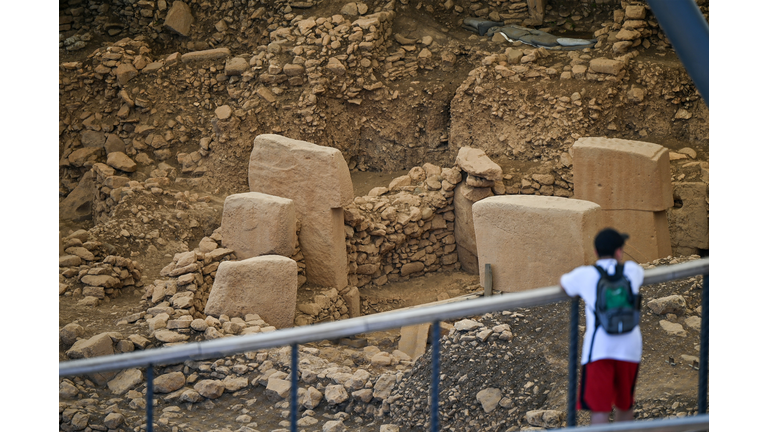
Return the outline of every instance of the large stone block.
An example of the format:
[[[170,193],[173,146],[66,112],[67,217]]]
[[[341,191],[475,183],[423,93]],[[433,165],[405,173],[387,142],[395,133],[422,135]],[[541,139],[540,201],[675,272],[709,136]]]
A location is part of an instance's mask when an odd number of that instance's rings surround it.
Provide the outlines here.
[[[598,137],[585,137],[576,141],[573,146],[573,164],[574,198],[595,202],[605,210],[633,210],[656,211],[665,210],[673,205],[672,191],[668,149],[656,144],[638,141]]]
[[[602,227],[612,227],[620,232],[628,233],[630,237],[626,242],[624,248],[625,257],[639,263],[645,263],[660,258],[669,256],[672,252],[671,247],[669,226],[666,211],[653,212],[649,211],[627,210],[602,210]]]
[[[276,255],[267,255],[248,259],[241,261],[225,261],[220,264],[204,311],[206,315],[237,317],[244,317],[248,314],[258,314],[264,321],[278,328],[292,327],[296,306],[297,284],[297,263],[292,259]]]
[[[295,207],[292,200],[256,192],[229,195],[224,202],[222,218],[222,243],[225,247],[234,250],[239,260],[265,255],[280,255],[288,257],[293,256],[296,243],[296,220]]]
[[[87,339],[83,339],[77,340],[74,344],[66,353],[67,357],[74,359],[91,358],[101,356],[111,355],[115,353],[113,343],[112,334],[108,332],[104,332]],[[104,385],[117,375],[118,371],[107,371],[103,372],[97,372],[86,375],[98,385]]]
[[[461,147],[456,158],[456,164],[464,171],[474,176],[483,178],[494,181],[502,179],[503,172],[501,167],[490,159],[486,154],[484,150],[468,147]]]
[[[480,268],[484,269],[486,264],[491,264],[494,289],[506,292],[514,292],[558,284],[559,276],[578,266],[586,264],[594,260],[593,238],[601,227],[600,206],[589,201],[543,196],[515,196],[508,195],[490,197],[473,204],[474,225]],[[480,284],[484,285],[485,271],[480,273]]]
[[[348,166],[339,150],[277,135],[265,134],[255,138],[249,164],[249,184],[251,192],[260,192],[293,200],[300,225],[299,242],[305,258],[307,281],[315,284],[330,287],[343,288],[347,286],[347,261],[344,226],[343,206],[353,201],[353,188]]]

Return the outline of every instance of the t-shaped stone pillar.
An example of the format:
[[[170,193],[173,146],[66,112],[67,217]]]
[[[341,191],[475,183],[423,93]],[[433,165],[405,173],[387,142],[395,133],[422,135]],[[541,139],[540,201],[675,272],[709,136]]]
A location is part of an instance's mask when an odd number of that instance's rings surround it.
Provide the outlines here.
[[[574,198],[596,202],[603,210],[602,226],[612,227],[631,236],[623,249],[627,258],[642,263],[670,255],[672,251],[666,210],[673,206],[673,200],[668,149],[654,143],[602,137],[582,137],[573,144],[573,164]]]
[[[249,184],[250,190],[293,200],[300,226],[299,242],[305,261],[308,282],[327,287],[343,288],[347,286],[347,261],[344,226],[343,206],[351,202],[354,196],[351,178],[346,162],[339,150],[271,134],[265,134],[255,137],[249,164]]]

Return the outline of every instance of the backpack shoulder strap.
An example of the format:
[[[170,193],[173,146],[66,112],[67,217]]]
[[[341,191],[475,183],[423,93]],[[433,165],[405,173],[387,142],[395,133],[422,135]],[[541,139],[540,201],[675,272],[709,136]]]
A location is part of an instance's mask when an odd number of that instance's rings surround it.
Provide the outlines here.
[[[593,267],[597,269],[601,277],[603,277],[607,276],[607,272],[603,268],[596,264],[594,264]]]

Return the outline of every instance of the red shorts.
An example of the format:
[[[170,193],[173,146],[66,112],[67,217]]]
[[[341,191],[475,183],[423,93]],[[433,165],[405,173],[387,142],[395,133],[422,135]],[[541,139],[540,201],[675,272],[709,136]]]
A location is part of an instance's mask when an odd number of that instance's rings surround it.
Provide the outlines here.
[[[577,410],[589,410],[593,412],[611,412],[614,405],[617,409],[625,411],[630,409],[634,403],[634,391],[639,363],[608,359],[594,361],[582,366],[582,379],[577,402]]]

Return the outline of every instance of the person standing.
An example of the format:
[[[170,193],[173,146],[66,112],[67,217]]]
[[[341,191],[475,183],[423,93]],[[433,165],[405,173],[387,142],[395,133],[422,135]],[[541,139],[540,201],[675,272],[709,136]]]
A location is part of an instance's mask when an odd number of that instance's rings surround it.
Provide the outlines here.
[[[582,368],[581,381],[577,401],[577,409],[591,411],[591,424],[608,423],[611,411],[616,408],[615,421],[633,420],[634,390],[642,351],[642,338],[639,324],[630,331],[622,334],[610,334],[596,322],[597,285],[602,273],[593,266],[581,266],[561,276],[560,286],[568,296],[582,298],[585,305],[586,326],[581,360]],[[623,258],[623,247],[628,235],[622,234],[611,228],[606,228],[598,233],[594,240],[595,252],[598,258],[595,264],[606,271],[608,275],[614,275]],[[637,295],[643,282],[644,270],[634,261],[627,261],[623,266],[623,273],[629,281],[633,294]]]

